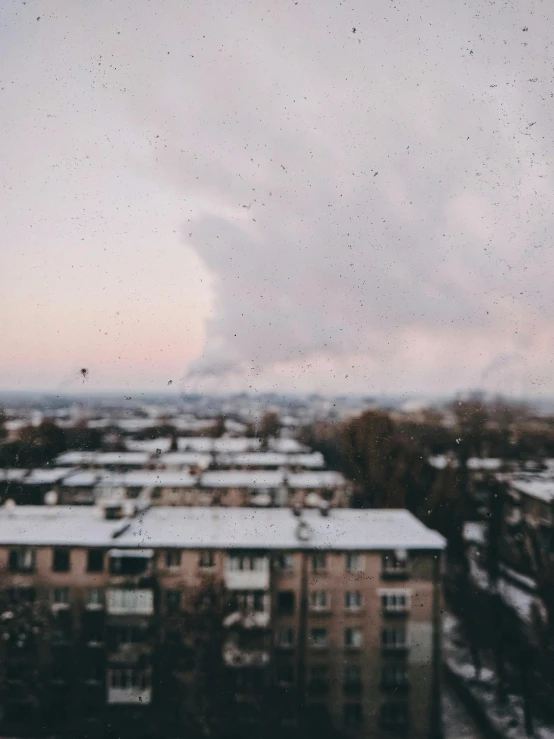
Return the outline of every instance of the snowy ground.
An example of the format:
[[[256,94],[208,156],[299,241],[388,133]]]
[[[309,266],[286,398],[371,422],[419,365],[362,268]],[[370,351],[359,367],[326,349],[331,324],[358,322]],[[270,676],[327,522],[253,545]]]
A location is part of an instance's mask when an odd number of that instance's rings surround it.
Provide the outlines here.
[[[442,701],[443,699],[443,717],[444,739],[485,739],[485,736],[472,718],[463,704],[450,686],[446,685],[443,688]]]
[[[507,739],[520,739],[524,738],[522,702],[520,696],[510,695],[506,706],[499,706],[496,697],[496,677],[489,664],[484,666],[479,679],[476,679],[474,670],[467,647],[460,638],[457,627],[456,620],[450,616],[446,616],[444,620],[444,657],[448,667],[463,683],[488,716],[490,723]],[[554,739],[554,727],[544,725],[540,722],[536,721],[535,739]]]

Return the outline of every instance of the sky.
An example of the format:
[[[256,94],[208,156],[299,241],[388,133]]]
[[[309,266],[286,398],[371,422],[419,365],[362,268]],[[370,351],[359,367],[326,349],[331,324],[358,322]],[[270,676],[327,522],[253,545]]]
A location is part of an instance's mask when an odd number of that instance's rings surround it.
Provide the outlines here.
[[[353,0],[155,0],[6,0],[0,13],[0,181],[2,200],[0,267],[0,389],[93,390],[261,390],[440,394],[476,388],[520,395],[554,395],[554,301],[551,235],[554,231],[553,6],[548,0]]]

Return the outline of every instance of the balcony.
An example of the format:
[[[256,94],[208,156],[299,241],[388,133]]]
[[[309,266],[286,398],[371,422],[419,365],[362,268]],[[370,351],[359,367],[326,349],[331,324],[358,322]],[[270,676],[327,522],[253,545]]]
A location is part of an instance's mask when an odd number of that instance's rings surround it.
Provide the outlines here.
[[[113,549],[108,552],[109,560],[109,566],[110,582],[115,585],[144,586],[151,581],[153,573],[153,562],[154,552],[150,549]]]
[[[151,644],[145,643],[122,643],[109,652],[109,659],[110,663],[115,664],[137,665],[141,660],[145,661],[149,659],[152,652]]]
[[[265,590],[269,590],[270,584],[270,576],[269,565],[263,569],[251,570],[237,570],[227,569],[225,572],[225,585],[228,590],[241,590],[246,591]]]
[[[227,667],[236,668],[252,667],[259,668],[269,665],[270,656],[269,651],[262,649],[255,649],[239,648],[236,644],[228,643],[223,647],[223,658],[224,662]]]
[[[149,669],[140,669],[116,667],[108,670],[108,681],[107,700],[108,704],[138,704],[143,705],[148,704],[152,701],[151,672]]]
[[[149,589],[111,589],[107,591],[107,613],[114,616],[126,615],[149,616],[153,615],[154,611],[154,602],[153,591]]]
[[[244,612],[240,611],[235,611],[226,616],[223,623],[224,627],[229,628],[238,627],[248,629],[264,629],[268,628],[270,621],[270,613],[263,611]]]
[[[385,606],[387,607],[382,607],[381,612],[382,617],[389,619],[397,619],[401,620],[404,619],[410,615],[410,608],[407,606]]]
[[[410,570],[408,566],[390,567],[386,567],[382,569],[381,574],[381,578],[384,580],[395,580],[399,581],[409,579],[410,577]]]
[[[130,687],[123,688],[119,687],[110,687],[108,688],[107,701],[108,704],[133,704],[146,705],[150,704],[152,697],[152,688]]]

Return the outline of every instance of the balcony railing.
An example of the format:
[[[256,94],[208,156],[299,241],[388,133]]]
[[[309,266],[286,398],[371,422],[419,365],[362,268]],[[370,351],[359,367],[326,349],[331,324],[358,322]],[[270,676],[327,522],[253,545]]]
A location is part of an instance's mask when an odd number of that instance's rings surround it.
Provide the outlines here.
[[[106,603],[107,607],[107,613],[111,615],[130,615],[151,616],[154,612],[154,602],[153,591],[149,589],[109,589],[107,593]]]
[[[247,591],[264,590],[268,590],[270,586],[270,574],[269,567],[257,570],[235,570],[227,569],[225,572],[225,586],[230,590],[242,590]]]
[[[264,628],[262,629],[268,628],[270,621],[270,613],[265,611],[253,611],[249,612],[235,611],[226,616],[223,623],[226,628],[231,628],[235,627],[249,629]]]
[[[233,644],[227,644],[223,650],[223,659],[226,666],[234,668],[253,667],[264,667],[269,664],[270,655],[268,650],[258,649],[246,649],[240,648]]]
[[[130,687],[123,688],[119,687],[109,687],[108,689],[107,700],[108,704],[136,704],[147,705],[151,702],[152,696],[152,688]]]

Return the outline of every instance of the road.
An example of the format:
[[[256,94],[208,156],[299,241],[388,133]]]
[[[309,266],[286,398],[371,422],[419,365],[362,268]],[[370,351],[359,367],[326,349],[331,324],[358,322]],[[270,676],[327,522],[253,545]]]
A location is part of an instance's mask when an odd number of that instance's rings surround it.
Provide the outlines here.
[[[443,698],[443,717],[444,735],[445,739],[486,739],[485,735],[480,729],[468,712],[452,688],[447,684],[443,684],[442,692]]]

